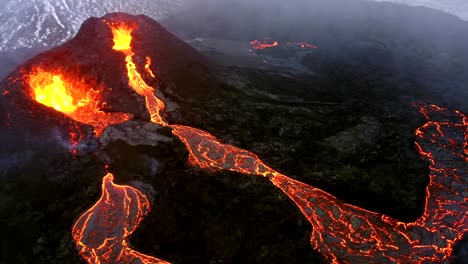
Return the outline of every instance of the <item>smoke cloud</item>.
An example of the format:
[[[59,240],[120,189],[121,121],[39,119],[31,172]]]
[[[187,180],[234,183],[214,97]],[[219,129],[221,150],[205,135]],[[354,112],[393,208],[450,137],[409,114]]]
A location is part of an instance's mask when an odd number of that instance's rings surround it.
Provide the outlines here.
[[[241,54],[240,49],[247,50],[245,44],[255,39],[269,38],[279,42],[298,41],[305,41],[318,46],[317,50],[303,60],[312,72],[330,71],[346,65],[359,74],[370,76],[371,79],[380,81],[375,84],[381,87],[391,87],[390,92],[417,98],[424,98],[467,111],[468,107],[463,98],[468,98],[468,90],[464,87],[468,80],[468,38],[466,32],[468,23],[459,18],[444,12],[423,7],[410,6],[387,2],[330,0],[317,0],[313,1],[297,0],[293,3],[276,0],[269,1],[261,0],[220,1],[207,0],[197,3],[195,8],[189,7],[161,22],[172,32],[188,41],[198,38],[207,43],[216,43],[212,48],[226,54]],[[222,43],[226,40],[233,41],[238,44],[224,48]],[[390,82],[378,83],[384,79]]]

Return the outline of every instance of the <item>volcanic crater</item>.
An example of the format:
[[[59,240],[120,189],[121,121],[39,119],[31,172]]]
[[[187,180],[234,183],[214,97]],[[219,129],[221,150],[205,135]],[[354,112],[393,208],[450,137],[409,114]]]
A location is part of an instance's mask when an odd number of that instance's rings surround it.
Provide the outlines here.
[[[4,145],[1,156],[8,156],[1,180],[4,187],[3,233],[12,237],[10,245],[1,248],[6,262],[64,263],[306,263],[379,263],[447,261],[454,244],[467,229],[466,206],[463,202],[463,185],[466,177],[468,117],[461,112],[432,104],[384,98],[373,92],[365,81],[343,69],[337,69],[343,83],[353,83],[345,98],[326,88],[335,84],[323,79],[305,75],[298,76],[276,70],[218,65],[148,17],[114,13],[103,17],[88,19],[74,38],[62,45],[40,54],[22,65],[1,83],[0,116],[4,117],[0,130]]]

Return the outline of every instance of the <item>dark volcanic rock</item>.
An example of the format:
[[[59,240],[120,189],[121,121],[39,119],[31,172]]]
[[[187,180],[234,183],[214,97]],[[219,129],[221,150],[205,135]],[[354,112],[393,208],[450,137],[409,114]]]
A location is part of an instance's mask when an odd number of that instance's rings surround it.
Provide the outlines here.
[[[340,59],[313,64],[316,52],[303,58],[303,65],[316,74],[299,74],[283,69],[215,66],[207,58],[147,17],[111,14],[101,18],[91,18],[85,22],[76,37],[63,45],[43,53],[24,64],[3,83],[0,110],[2,121],[0,133],[5,136],[5,151],[0,153],[5,169],[1,195],[7,201],[1,211],[6,234],[13,235],[25,225],[28,236],[9,245],[2,243],[2,256],[6,262],[73,263],[81,261],[74,248],[69,231],[74,219],[97,199],[100,190],[99,183],[104,171],[103,160],[108,163],[117,183],[135,186],[149,196],[153,210],[130,240],[135,250],[177,263],[320,263],[321,259],[309,246],[310,227],[295,205],[266,179],[229,172],[202,171],[187,165],[187,153],[183,145],[165,128],[145,123],[149,118],[143,99],[129,87],[123,54],[112,50],[112,34],[105,22],[125,21],[136,24],[132,44],[136,66],[148,84],[158,88],[156,94],[168,104],[164,116],[169,123],[188,125],[208,131],[228,143],[255,152],[270,166],[287,175],[321,188],[350,203],[406,220],[416,219],[423,209],[425,189],[428,178],[427,164],[421,161],[414,148],[414,129],[421,124],[411,104],[418,92],[399,93],[406,85],[392,91],[392,85],[398,80],[382,81],[388,76]],[[112,126],[98,139],[94,138],[89,127],[39,104],[30,98],[30,89],[22,77],[35,67],[66,72],[77,76],[102,91],[102,104],[105,111],[130,113],[138,120]],[[71,156],[61,143],[71,126],[88,139],[79,156]],[[143,74],[147,55],[153,60],[152,69],[157,75],[156,81]],[[349,42],[347,37],[317,43],[322,47],[331,42]],[[241,38],[250,38],[254,32]]]
[[[123,55],[112,50],[112,33],[102,19],[92,18],[85,22],[77,36],[63,45],[41,54],[22,65],[2,83],[0,102],[0,133],[4,147],[0,152],[2,170],[0,195],[2,199],[1,217],[3,234],[0,263],[82,263],[70,234],[74,220],[99,198],[101,178],[105,173],[105,163],[116,178],[116,183],[132,185],[146,194],[152,202],[153,209],[131,241],[133,248],[175,263],[322,263],[321,257],[310,248],[309,237],[311,227],[291,201],[265,179],[233,173],[202,171],[187,165],[187,153],[183,144],[172,136],[169,129],[143,121],[148,118],[143,99],[129,88]],[[134,33],[135,62],[141,70],[148,55],[158,64],[153,68],[161,80],[149,81],[152,85],[161,85],[166,93],[179,86],[188,103],[203,99],[207,95],[220,97],[217,89],[211,89],[222,85],[218,78],[213,78],[211,68],[206,59],[189,46],[168,33],[155,22],[144,16],[135,17],[122,14],[114,14],[104,17],[108,21],[124,21],[138,24],[139,28]],[[25,77],[37,67],[53,72],[70,74],[102,90],[102,103],[108,105],[104,110],[110,112],[118,111],[132,113],[137,120],[109,126],[98,140],[93,136],[92,127],[72,120],[63,114],[36,102],[31,95],[31,90]],[[69,150],[71,131],[82,140],[72,155]]]
[[[287,175],[321,188],[348,202],[404,220],[414,220],[422,213],[429,170],[427,164],[421,160],[414,148],[414,131],[420,124],[416,111],[411,105],[411,101],[398,98],[391,100],[373,94],[372,86],[362,87],[367,83],[352,75],[341,75],[347,89],[354,91],[344,96],[337,92],[335,80],[323,80],[315,77],[252,69],[241,69],[231,67],[219,74],[231,87],[219,90],[226,94],[221,97],[206,96],[207,104],[179,102],[178,107],[168,113],[169,120],[203,129],[212,133],[224,141],[255,152],[270,166]],[[169,99],[176,101],[175,97],[168,95]]]
[[[427,183],[427,166],[420,160],[413,147],[413,132],[421,123],[410,104],[422,100],[467,111],[465,84],[468,80],[466,52],[468,45],[466,34],[468,23],[448,14],[426,8],[412,7],[389,3],[377,3],[366,1],[314,1],[299,1],[297,5],[290,5],[281,1],[272,1],[268,4],[248,1],[231,1],[203,4],[164,21],[165,25],[180,36],[206,46],[205,53],[225,63],[230,58],[240,54],[248,61],[259,58],[261,63],[251,64],[263,70],[227,68],[220,74],[232,88],[222,97],[229,98],[229,102],[212,97],[207,105],[179,104],[180,108],[169,115],[173,120],[206,129],[224,140],[254,151],[271,166],[287,174],[321,187],[343,199],[404,220],[414,219],[420,214],[424,200],[424,187]],[[305,41],[319,46],[304,55],[290,52],[290,56],[300,57],[300,63],[311,72],[306,76],[292,64],[289,70],[267,62],[284,58],[285,48],[257,51],[255,55],[240,50],[249,48],[244,43],[265,37],[284,43],[290,41]],[[372,117],[384,126],[374,134],[374,142],[345,155],[325,140],[358,125],[362,117]],[[343,144],[361,141],[349,136]],[[214,42],[219,46],[208,46]],[[239,58],[230,64],[235,65]]]
[[[67,129],[71,126],[75,128],[80,125],[45,107],[38,107],[25,101],[21,101],[21,108],[13,102],[11,96],[0,98],[1,105],[10,107],[5,109],[0,108],[0,112],[2,123],[0,127],[0,135],[2,139],[2,147],[0,153],[0,196],[2,203],[0,209],[0,232],[2,233],[0,263],[83,263],[75,248],[75,244],[71,237],[70,228],[79,213],[86,209],[99,197],[100,179],[104,173],[104,163],[87,152],[94,147],[96,141],[91,138],[82,146],[85,154],[78,157],[71,154],[68,147]],[[89,127],[82,126],[83,131],[89,131]],[[28,111],[22,111],[25,107],[29,107]]]
[[[131,146],[121,141],[108,144],[105,151],[110,158],[110,171],[114,173],[117,182],[138,186],[137,182],[150,183],[151,189],[152,211],[131,239],[132,245],[143,252],[177,263],[322,263],[320,257],[310,249],[309,238],[310,226],[287,197],[263,178],[226,172],[213,173],[199,170],[187,165],[187,152],[183,144],[174,138],[173,142],[161,144],[155,147],[145,145]]]
[[[455,244],[453,254],[453,264],[460,264],[467,263],[468,261],[468,233],[465,233],[460,241]]]

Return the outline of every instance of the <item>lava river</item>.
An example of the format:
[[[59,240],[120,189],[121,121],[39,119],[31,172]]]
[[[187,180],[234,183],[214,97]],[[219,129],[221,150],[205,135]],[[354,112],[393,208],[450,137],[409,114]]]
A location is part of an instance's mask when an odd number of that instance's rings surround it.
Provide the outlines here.
[[[113,175],[109,173],[103,178],[102,189],[102,195],[98,202],[81,216],[76,222],[72,231],[72,235],[77,243],[77,248],[84,259],[89,263],[161,263],[159,264],[169,263],[159,259],[139,253],[131,249],[127,244],[126,238],[133,233],[148,212],[150,205],[148,200],[141,192],[134,188],[129,186],[120,186],[113,183]]]
[[[267,38],[264,38],[262,41],[258,40],[254,40],[250,41],[251,47],[255,50],[262,50],[276,47],[280,46],[281,43],[277,41],[271,41]],[[286,46],[293,47],[298,47],[302,49],[316,49],[317,47],[318,46],[305,42],[301,41],[303,42],[286,42]]]
[[[430,163],[430,182],[427,188],[426,207],[423,216],[415,222],[403,223],[389,217],[348,204],[319,189],[292,179],[267,166],[254,153],[221,143],[212,135],[204,131],[187,126],[167,124],[161,115],[165,108],[164,102],[155,96],[155,89],[144,82],[133,61],[133,53],[131,49],[132,32],[138,25],[132,24],[106,22],[112,30],[114,37],[114,50],[125,53],[129,86],[145,98],[147,108],[151,116],[151,121],[158,124],[171,127],[174,135],[179,137],[189,151],[189,162],[193,165],[206,169],[227,170],[266,177],[292,200],[311,224],[313,229],[310,239],[311,246],[320,252],[332,263],[441,263],[448,262],[454,244],[468,229],[466,186],[468,154],[468,117],[460,112],[421,103],[417,107],[428,121],[415,132],[417,138],[416,146],[421,156]],[[103,180],[101,199],[92,207],[80,216],[72,228],[72,233],[81,256],[89,263],[167,263],[161,260],[141,254],[130,249],[126,239],[137,227],[150,208],[147,198],[133,187],[116,185],[112,182],[113,176],[108,173]],[[145,68],[147,77],[156,77],[150,68],[151,61],[148,56]],[[100,121],[98,115],[90,122],[83,122],[90,124]],[[111,123],[120,121],[116,118]]]

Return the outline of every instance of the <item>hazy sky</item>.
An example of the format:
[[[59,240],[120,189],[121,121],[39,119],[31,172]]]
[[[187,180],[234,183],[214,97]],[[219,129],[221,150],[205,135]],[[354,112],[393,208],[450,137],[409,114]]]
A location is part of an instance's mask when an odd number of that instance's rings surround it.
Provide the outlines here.
[[[391,0],[387,2],[394,2],[418,6],[424,6],[440,10],[454,14],[465,20],[468,20],[468,0]],[[374,0],[382,2],[387,0]]]

